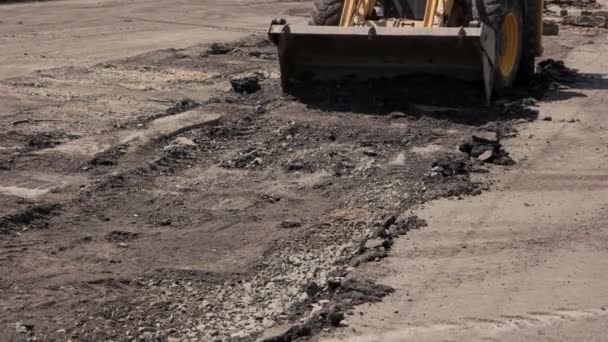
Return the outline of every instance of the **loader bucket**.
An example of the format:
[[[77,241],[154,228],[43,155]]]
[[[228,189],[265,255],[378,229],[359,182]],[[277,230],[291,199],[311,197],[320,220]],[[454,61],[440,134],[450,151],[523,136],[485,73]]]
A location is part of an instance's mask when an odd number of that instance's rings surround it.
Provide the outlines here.
[[[282,21],[273,21],[269,29],[269,38],[278,47],[282,87],[287,93],[291,84],[297,80],[355,78],[359,79],[402,76],[416,74],[426,74],[453,77],[471,81],[483,81],[486,100],[489,103],[493,87],[493,75],[495,56],[495,35],[492,29],[483,25],[477,28],[409,28],[320,26],[290,25]]]

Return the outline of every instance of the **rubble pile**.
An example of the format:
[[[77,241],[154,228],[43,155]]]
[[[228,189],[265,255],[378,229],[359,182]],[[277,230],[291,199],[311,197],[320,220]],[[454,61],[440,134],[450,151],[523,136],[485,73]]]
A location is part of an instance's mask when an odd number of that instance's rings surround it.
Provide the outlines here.
[[[483,137],[479,134],[475,135],[472,135],[470,140],[464,142],[459,146],[459,150],[465,153],[469,156],[476,159],[481,162],[507,166],[515,164],[515,163],[500,143],[499,138],[494,134],[485,134]]]

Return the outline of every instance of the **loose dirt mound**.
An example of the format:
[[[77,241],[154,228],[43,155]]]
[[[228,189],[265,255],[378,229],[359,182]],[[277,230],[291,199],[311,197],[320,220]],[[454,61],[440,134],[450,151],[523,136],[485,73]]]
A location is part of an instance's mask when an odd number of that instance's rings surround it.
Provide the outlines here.
[[[0,234],[7,234],[15,231],[21,228],[47,228],[49,224],[45,221],[49,216],[54,215],[62,207],[58,204],[46,204],[44,205],[31,205],[24,209],[0,218]]]
[[[464,142],[459,146],[459,150],[465,153],[469,156],[483,162],[506,166],[515,164],[515,163],[508,153],[502,146],[497,136],[486,138],[475,135],[472,135],[470,140]]]

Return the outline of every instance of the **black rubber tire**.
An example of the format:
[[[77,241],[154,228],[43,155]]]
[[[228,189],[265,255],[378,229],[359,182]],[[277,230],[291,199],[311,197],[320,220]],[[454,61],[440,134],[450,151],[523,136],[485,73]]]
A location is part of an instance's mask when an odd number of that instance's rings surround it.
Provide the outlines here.
[[[502,25],[502,21],[506,12],[508,6],[506,0],[472,0],[477,3],[478,19],[485,24],[488,25],[498,32],[498,31]]]
[[[479,20],[485,24],[493,28],[497,34],[496,39],[497,43],[496,50],[497,62],[495,66],[494,77],[494,92],[500,95],[513,85],[518,75],[523,53],[523,47],[526,43],[524,38],[524,22],[522,4],[523,0],[479,0],[477,5]],[[501,34],[502,27],[506,14],[511,12],[515,13],[518,21],[519,34],[519,38],[520,45],[517,52],[514,68],[509,75],[502,75],[498,67],[498,59],[501,54]]]
[[[340,18],[343,4],[342,0],[312,0],[313,6],[311,13],[311,24],[321,26],[335,26],[339,25]]]
[[[538,5],[536,0],[527,0],[524,8],[522,53],[520,62],[519,71],[517,77],[517,82],[522,83],[527,83],[532,79],[535,72],[536,65],[535,60],[537,53],[536,49],[537,49],[538,30],[542,30],[542,27],[538,27],[536,17],[537,9]]]

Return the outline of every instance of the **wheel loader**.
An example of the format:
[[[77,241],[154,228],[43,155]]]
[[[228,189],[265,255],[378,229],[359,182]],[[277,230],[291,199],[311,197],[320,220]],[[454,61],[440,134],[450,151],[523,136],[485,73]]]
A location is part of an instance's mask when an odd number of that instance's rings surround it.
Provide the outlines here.
[[[475,81],[482,85],[486,100],[489,104],[493,94],[500,94],[513,85],[516,80],[526,80],[534,74],[536,57],[542,54],[541,40],[543,0],[312,0],[312,10],[309,25],[288,23],[282,19],[272,21],[268,33],[270,39],[278,48],[282,89],[288,92],[294,83],[314,79],[357,79],[378,78],[427,74],[453,77],[467,81]],[[416,87],[415,76],[410,86]]]

